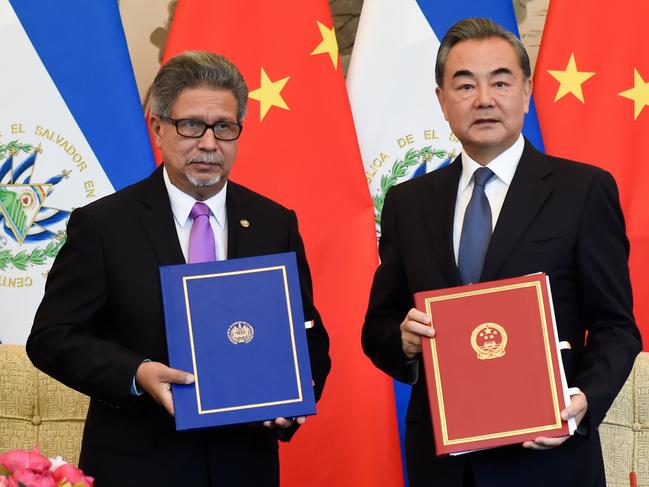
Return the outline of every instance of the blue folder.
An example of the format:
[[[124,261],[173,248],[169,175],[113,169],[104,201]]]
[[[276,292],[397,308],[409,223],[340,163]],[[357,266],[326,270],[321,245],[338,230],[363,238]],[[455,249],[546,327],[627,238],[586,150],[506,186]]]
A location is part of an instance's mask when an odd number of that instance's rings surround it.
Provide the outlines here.
[[[173,385],[172,390],[177,431],[240,423],[248,423],[277,418],[311,415],[316,413],[299,281],[295,253],[286,253],[195,264],[164,266],[160,269],[170,367],[193,373],[196,383],[189,385]]]

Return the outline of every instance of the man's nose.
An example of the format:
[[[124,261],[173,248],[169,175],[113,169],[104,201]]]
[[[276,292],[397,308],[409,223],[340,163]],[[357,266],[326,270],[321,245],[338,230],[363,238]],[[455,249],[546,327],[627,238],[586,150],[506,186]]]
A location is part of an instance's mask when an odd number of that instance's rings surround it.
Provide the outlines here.
[[[208,127],[205,132],[198,140],[198,148],[202,150],[211,151],[215,151],[218,147],[217,140],[212,129]]]
[[[485,84],[479,84],[476,88],[476,97],[475,102],[477,107],[482,108],[489,107],[493,106],[493,95],[491,89],[491,87]]]

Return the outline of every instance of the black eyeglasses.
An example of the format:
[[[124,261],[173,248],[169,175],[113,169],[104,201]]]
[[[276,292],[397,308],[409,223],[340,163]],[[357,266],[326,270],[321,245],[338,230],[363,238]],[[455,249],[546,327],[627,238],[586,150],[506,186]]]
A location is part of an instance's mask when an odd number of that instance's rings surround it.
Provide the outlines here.
[[[208,124],[201,120],[195,119],[173,119],[169,117],[159,116],[161,121],[175,125],[177,133],[183,137],[194,138],[201,138],[209,127],[213,131],[215,138],[224,141],[232,141],[238,139],[242,131],[243,127],[241,124],[237,123],[222,121],[215,122],[214,124]]]

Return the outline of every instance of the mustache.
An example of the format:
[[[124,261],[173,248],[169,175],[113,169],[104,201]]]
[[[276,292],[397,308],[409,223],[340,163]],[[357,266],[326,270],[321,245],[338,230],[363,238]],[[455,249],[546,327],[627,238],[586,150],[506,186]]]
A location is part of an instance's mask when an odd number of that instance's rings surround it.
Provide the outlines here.
[[[187,162],[187,164],[196,163],[194,162],[202,163],[219,165],[223,165],[223,157],[216,153],[207,153],[203,154],[190,158]]]

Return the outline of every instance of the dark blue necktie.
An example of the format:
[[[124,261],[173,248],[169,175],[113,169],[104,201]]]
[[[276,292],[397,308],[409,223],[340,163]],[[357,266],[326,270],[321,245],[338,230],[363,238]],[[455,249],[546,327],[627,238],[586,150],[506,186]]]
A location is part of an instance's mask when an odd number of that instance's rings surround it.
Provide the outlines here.
[[[458,268],[463,284],[475,283],[479,281],[487,249],[492,233],[492,217],[490,205],[485,193],[485,185],[494,174],[488,167],[481,167],[474,172],[474,188],[464,216],[463,224],[460,241],[458,260]]]

